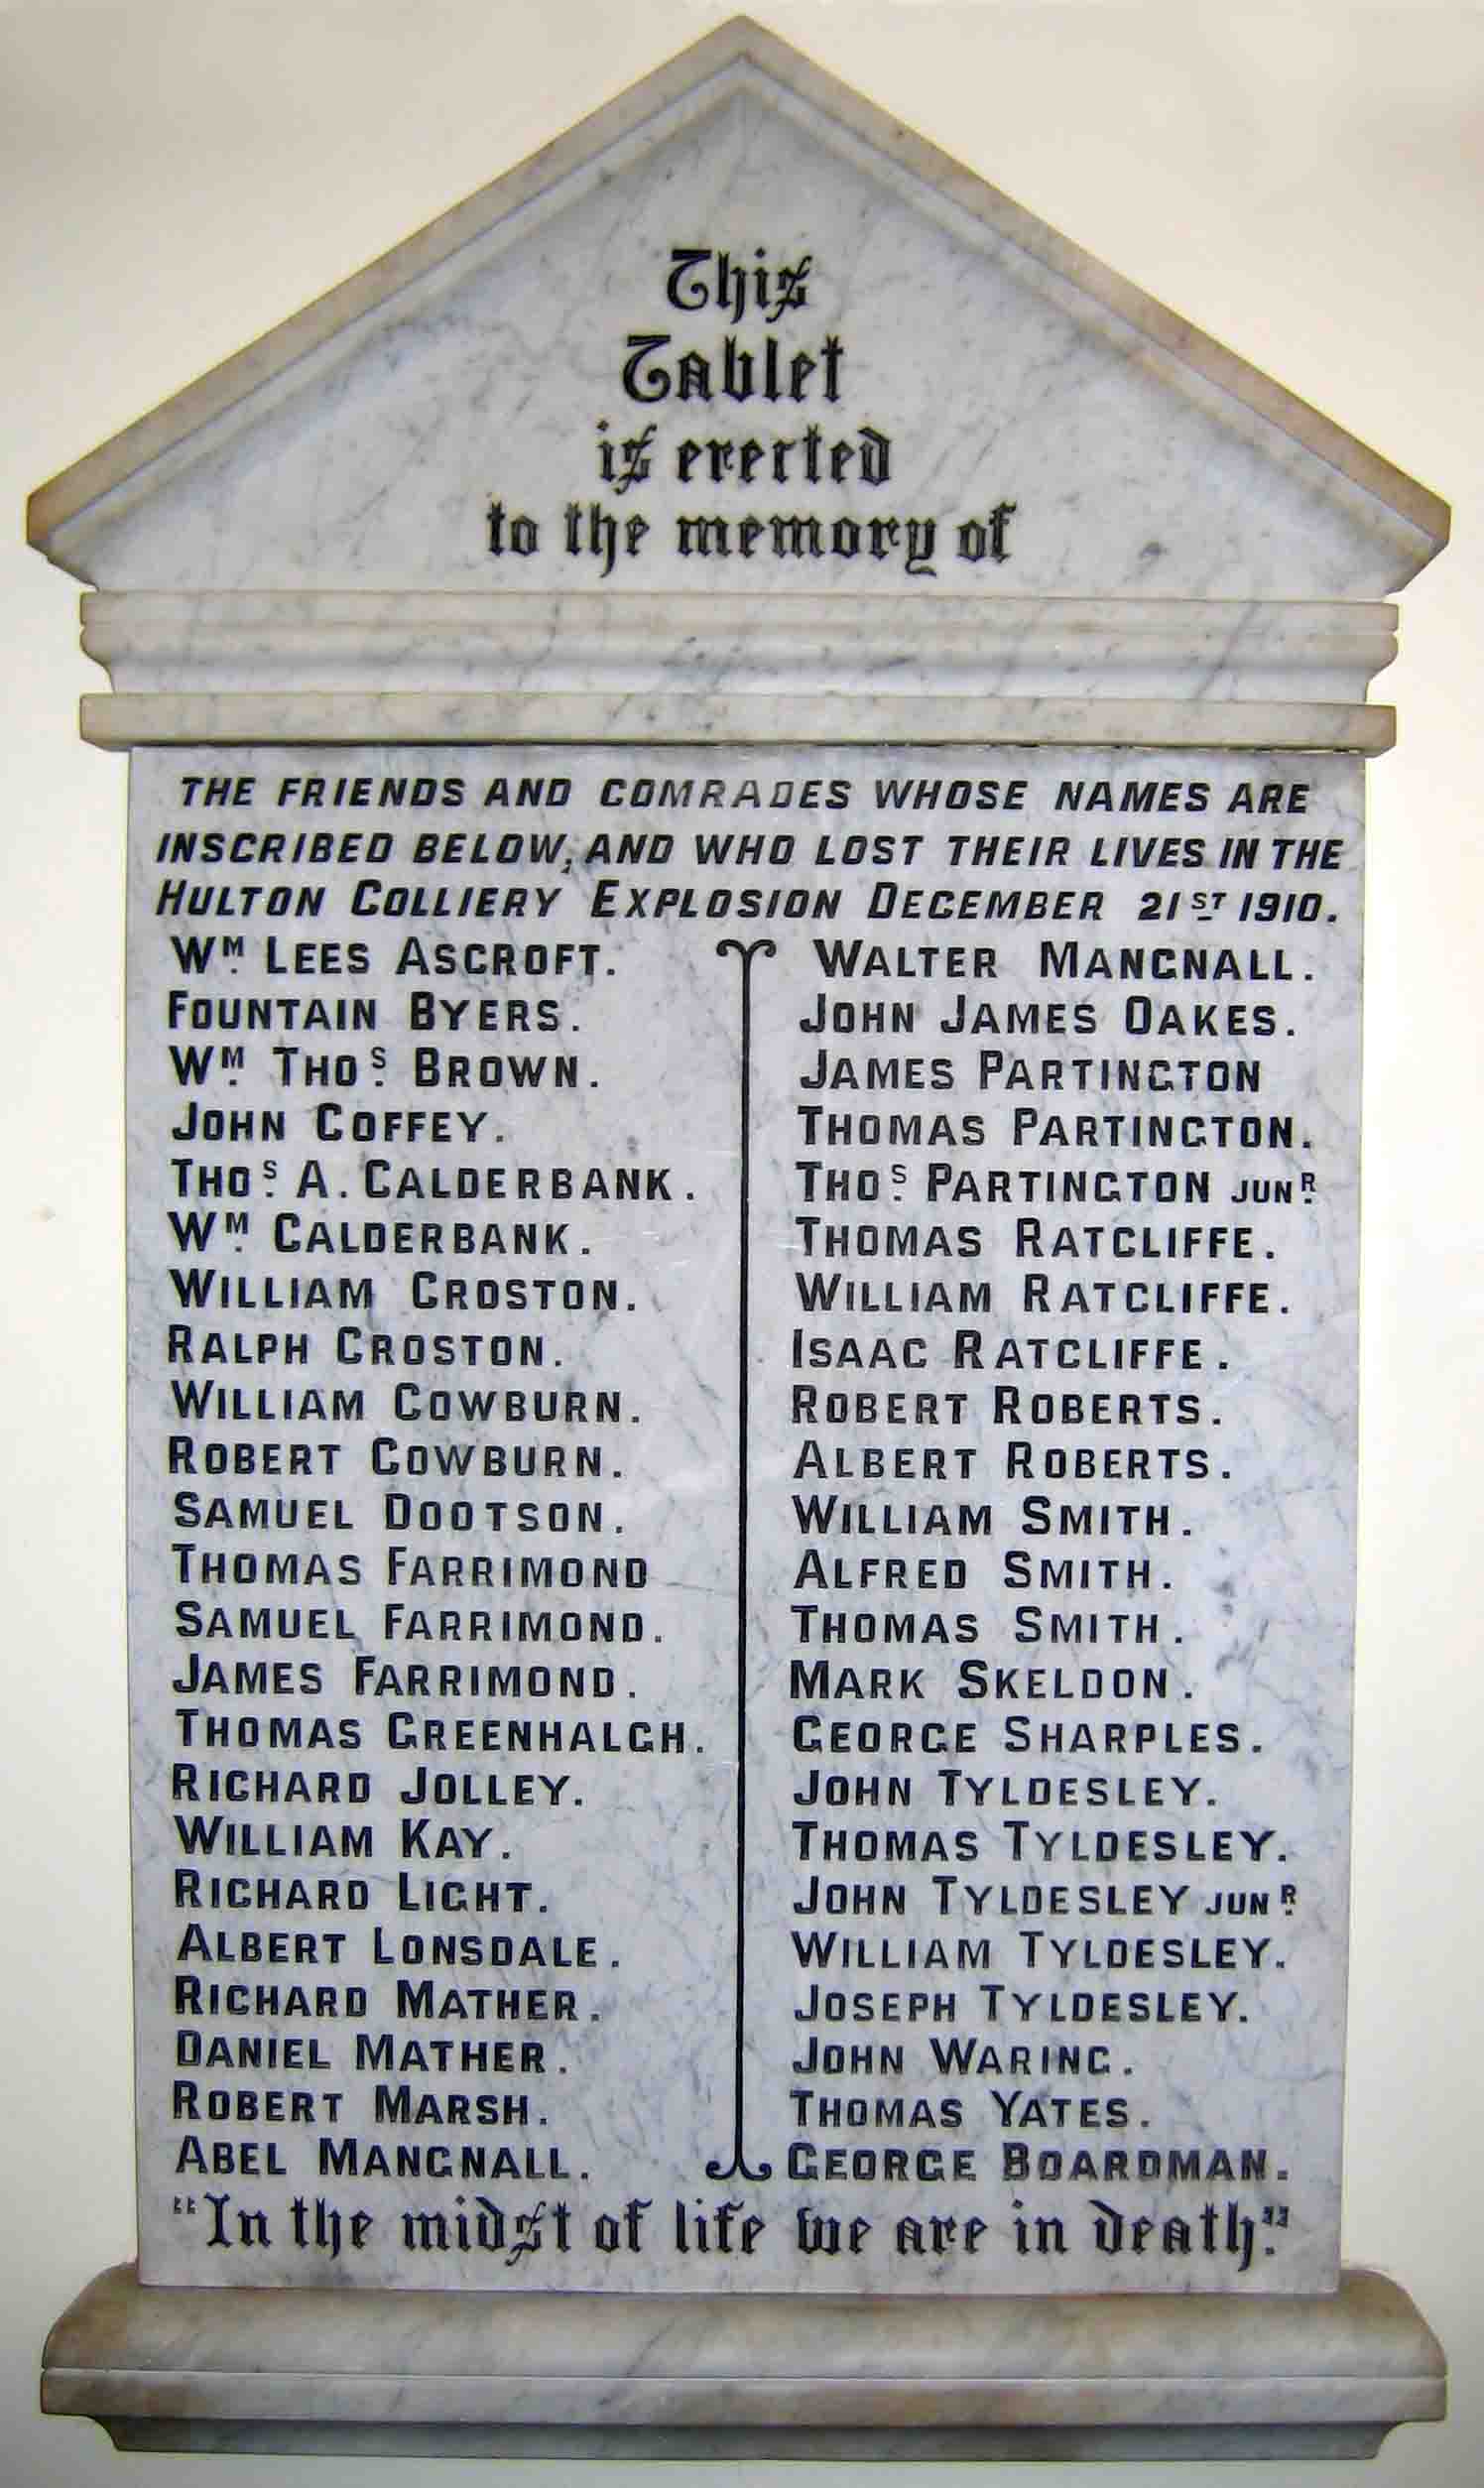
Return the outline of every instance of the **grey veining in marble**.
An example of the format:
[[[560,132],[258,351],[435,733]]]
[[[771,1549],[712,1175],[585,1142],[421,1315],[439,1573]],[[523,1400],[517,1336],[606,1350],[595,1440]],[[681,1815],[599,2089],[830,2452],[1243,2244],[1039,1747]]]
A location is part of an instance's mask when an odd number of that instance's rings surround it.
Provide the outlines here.
[[[1378,597],[1403,583],[1445,537],[1442,505],[1329,423],[746,21],[734,21],[560,143],[292,321],[36,496],[32,540],[103,588],[164,590],[409,589],[1062,596],[1137,599]]]
[[[886,2301],[564,2301],[545,2298],[141,2290],[128,2267],[97,2279],[53,2329],[43,2391],[48,2410],[96,2417],[124,2449],[469,2454],[558,2458],[738,2458],[865,2460],[1354,2458],[1372,2453],[1392,2425],[1443,2416],[1442,2353],[1404,2292],[1378,2274],[1347,2272],[1337,2297],[1277,2301],[1087,2300]]]
[[[141,2284],[104,2275],[53,2336],[45,2397],[138,2446],[917,2458],[1355,2453],[1441,2406],[1440,2356],[1401,2292],[1338,2268],[1353,1546],[1362,764],[1394,731],[1366,688],[1394,652],[1392,594],[1445,540],[1448,514],[1423,487],[742,20],[42,489],[31,539],[87,581],[85,640],[116,687],[83,709],[90,739],[130,750],[131,1608]]]
[[[136,756],[131,886],[132,1537],[142,2249],[145,2278],[648,2291],[1316,2290],[1337,2270],[1352,1539],[1360,828],[1355,758],[923,750],[675,753],[528,747],[517,755],[421,750]]]

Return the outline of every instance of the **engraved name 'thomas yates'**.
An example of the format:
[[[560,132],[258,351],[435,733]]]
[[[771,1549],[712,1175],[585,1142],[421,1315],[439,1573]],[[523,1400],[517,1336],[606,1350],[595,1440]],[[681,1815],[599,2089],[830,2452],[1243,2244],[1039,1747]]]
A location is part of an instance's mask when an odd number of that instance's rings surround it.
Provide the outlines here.
[[[38,494],[32,540],[90,585],[86,643],[116,677],[83,730],[130,760],[130,1559],[141,2284],[641,2293],[1326,2292],[1337,2278],[1353,1492],[1362,757],[1388,737],[1364,687],[1392,653],[1387,598],[1444,541],[1445,513],[1382,460],[761,33],[739,24]]]
[[[1233,1530],[1261,1478],[1268,1378],[1324,1312],[1336,1140],[1311,1070],[1328,954],[1352,933],[1355,845],[1340,764],[995,762],[663,759],[565,750],[511,769],[435,753],[215,763],[153,755],[134,867],[143,972],[133,1039],[165,1177],[135,1223],[153,1328],[135,1430],[171,1758],[160,1900],[174,1933],[152,2027],[160,2230],[186,2270],[282,2279],[320,2262],[424,2284],[536,2271],[574,2287],[661,2287],[731,2266],[773,2286],[1044,2286],[1044,2276],[1266,2280],[1317,2222],[1330,2112],[1300,2061],[1313,2030],[1312,1790],[1284,1760],[1282,1712],[1242,1655]],[[1191,2115],[1209,2067],[1262,2061],[1267,2100]],[[739,1168],[746,1157],[750,1437],[739,1447]],[[747,1856],[731,1804],[738,1722],[750,1761]],[[642,2025],[656,2093],[635,2122],[633,2033]],[[1274,1630],[1312,1629],[1310,1590],[1295,1582]],[[751,1533],[739,1611],[738,1491]]]

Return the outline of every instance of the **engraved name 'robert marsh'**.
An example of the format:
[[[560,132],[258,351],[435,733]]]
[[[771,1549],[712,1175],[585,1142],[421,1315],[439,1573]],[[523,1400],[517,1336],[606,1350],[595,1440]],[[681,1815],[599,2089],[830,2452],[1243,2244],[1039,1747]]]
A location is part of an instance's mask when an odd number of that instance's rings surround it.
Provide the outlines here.
[[[1354,928],[1355,836],[1331,764],[977,755],[677,754],[563,750],[461,759],[433,752],[143,756],[136,873],[136,1194],[135,1510],[158,1731],[149,1761],[160,1977],[143,2004],[153,2268],[184,2277],[516,2285],[534,2267],[580,2288],[723,2286],[731,2264],[779,2289],[1099,2286],[1297,2287],[1324,2225],[1328,2096],[1303,2059],[1322,1992],[1312,1790],[1292,1767],[1290,1670],[1249,1666],[1239,1559],[1267,1376],[1330,1309],[1344,1158],[1312,1068]],[[634,379],[671,375],[648,454],[712,421],[681,354],[775,345],[815,357],[798,424],[846,435],[851,362],[809,341],[812,280],[742,300],[713,255],[676,279],[709,302],[668,306]],[[1310,1648],[1325,1545],[1319,1505],[1289,1536],[1297,1586],[1269,1640]],[[1213,2112],[1210,2066],[1259,2063],[1262,2089]],[[754,1803],[734,1805],[740,1736]]]

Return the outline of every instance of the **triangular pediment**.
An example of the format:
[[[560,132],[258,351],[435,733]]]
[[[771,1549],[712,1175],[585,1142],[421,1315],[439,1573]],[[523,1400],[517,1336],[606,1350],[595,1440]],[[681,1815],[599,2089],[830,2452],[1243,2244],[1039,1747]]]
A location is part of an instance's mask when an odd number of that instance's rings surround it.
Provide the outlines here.
[[[1403,584],[1446,540],[1446,509],[1398,470],[761,30],[738,19],[45,487],[32,501],[31,541],[79,577],[117,589],[649,591],[1193,599],[1376,598]]]

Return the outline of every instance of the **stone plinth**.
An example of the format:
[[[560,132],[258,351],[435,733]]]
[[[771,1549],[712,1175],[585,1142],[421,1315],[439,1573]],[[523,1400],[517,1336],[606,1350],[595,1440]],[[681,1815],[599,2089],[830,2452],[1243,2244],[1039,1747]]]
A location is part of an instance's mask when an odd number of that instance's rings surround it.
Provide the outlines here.
[[[1404,2290],[1377,2273],[1347,2271],[1334,2298],[1049,2298],[892,2301],[879,2299],[579,2299],[522,2294],[149,2289],[123,2265],[95,2279],[54,2328],[44,2357],[43,2408],[98,2420],[121,2450],[466,2455],[530,2458],[749,2458],[866,2460],[1363,2458],[1372,2455],[1393,2425],[1444,2416],[1443,2352]]]

